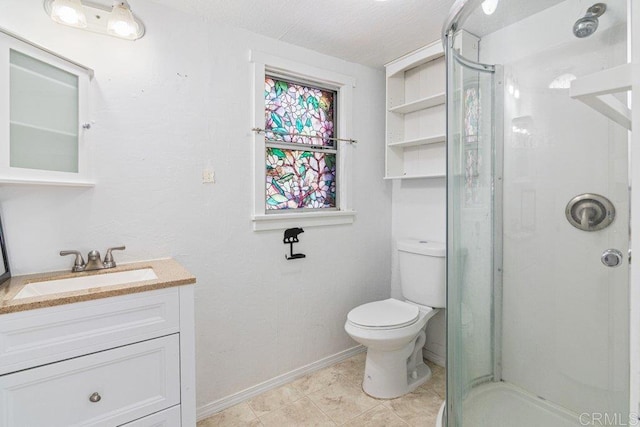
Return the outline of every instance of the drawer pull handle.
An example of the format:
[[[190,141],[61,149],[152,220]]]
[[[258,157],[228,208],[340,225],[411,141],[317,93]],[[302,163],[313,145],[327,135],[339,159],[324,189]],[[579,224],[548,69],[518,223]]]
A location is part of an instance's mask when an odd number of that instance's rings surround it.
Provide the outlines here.
[[[99,393],[98,392],[94,392],[89,398],[90,401],[94,403],[99,402],[101,399],[101,397]]]

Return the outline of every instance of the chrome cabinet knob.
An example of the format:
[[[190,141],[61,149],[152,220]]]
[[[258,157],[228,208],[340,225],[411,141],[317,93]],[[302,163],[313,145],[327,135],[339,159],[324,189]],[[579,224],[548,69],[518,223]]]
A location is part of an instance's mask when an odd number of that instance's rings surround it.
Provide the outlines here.
[[[621,265],[623,258],[623,254],[619,250],[615,249],[606,249],[601,256],[601,260],[604,265],[610,267],[617,267]]]
[[[90,401],[94,403],[98,402],[101,400],[101,396],[98,392],[94,392],[89,398]]]

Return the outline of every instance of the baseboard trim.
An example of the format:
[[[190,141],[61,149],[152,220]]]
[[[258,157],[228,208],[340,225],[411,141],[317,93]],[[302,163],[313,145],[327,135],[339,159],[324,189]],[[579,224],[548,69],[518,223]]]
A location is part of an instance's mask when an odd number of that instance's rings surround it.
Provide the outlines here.
[[[201,406],[197,408],[197,420],[199,421],[215,414],[225,409],[240,403],[272,389],[279,387],[301,377],[320,370],[342,361],[362,352],[366,351],[366,347],[359,345],[327,357],[302,367],[276,377],[236,393]]]
[[[424,348],[423,348],[422,352],[423,354],[423,358],[424,358],[440,366],[445,367],[446,365],[446,361],[444,357],[440,355],[428,350]]]

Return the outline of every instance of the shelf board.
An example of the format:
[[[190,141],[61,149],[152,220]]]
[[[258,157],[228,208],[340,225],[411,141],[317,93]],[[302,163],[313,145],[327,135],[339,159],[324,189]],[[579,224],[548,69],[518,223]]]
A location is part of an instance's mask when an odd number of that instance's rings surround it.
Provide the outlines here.
[[[384,178],[385,180],[400,179],[429,179],[442,178],[446,178],[446,173],[440,173],[436,174],[428,174],[412,175],[390,176],[385,176]]]
[[[388,147],[409,147],[416,146],[433,144],[446,142],[446,134],[436,135],[427,137],[423,137],[409,140],[399,141],[400,142],[387,143]]]
[[[16,179],[12,178],[0,177],[0,185],[22,185],[45,186],[53,186],[76,187],[84,187],[86,188],[95,186],[95,183],[90,181],[83,181],[61,180],[48,180],[40,179],[42,180],[32,179]]]
[[[627,63],[610,69],[603,70],[577,79],[571,83],[570,96],[582,102],[628,130],[631,130],[632,119],[631,116],[631,109],[617,98],[613,94],[627,91],[631,89],[635,69],[634,64]]]
[[[389,109],[389,112],[401,114],[406,114],[434,107],[434,106],[443,105],[445,104],[446,94],[443,92],[438,94],[411,102],[396,106]]]

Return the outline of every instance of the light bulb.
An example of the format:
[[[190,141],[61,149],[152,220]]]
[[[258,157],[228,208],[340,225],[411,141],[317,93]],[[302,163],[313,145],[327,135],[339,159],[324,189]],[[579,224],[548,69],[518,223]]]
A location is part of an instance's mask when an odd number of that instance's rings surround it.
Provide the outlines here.
[[[515,89],[513,84],[509,84],[508,86],[508,90],[509,94],[513,95],[514,93],[514,89]]]
[[[55,0],[51,5],[51,18],[56,22],[71,26],[83,28],[87,27],[87,21],[80,0]]]
[[[497,6],[499,2],[499,0],[486,0],[482,3],[482,7],[483,11],[486,15],[490,15],[494,13],[497,8]]]
[[[132,39],[136,39],[138,35],[138,26],[129,7],[125,3],[121,3],[114,6],[108,19],[107,30],[112,35],[123,38]]]
[[[514,95],[515,99],[519,99],[520,97],[520,92],[519,88],[516,88],[514,92]]]

